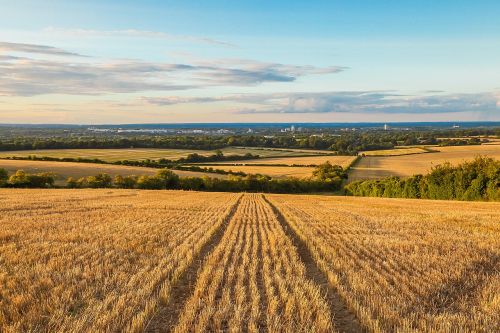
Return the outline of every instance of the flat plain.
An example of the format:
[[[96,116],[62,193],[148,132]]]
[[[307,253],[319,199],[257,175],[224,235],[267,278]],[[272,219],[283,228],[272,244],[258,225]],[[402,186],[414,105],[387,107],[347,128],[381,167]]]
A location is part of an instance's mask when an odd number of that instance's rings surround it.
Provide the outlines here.
[[[425,174],[429,172],[433,166],[447,162],[456,165],[468,160],[472,160],[477,156],[485,156],[500,159],[500,145],[480,145],[460,146],[438,147],[430,147],[437,152],[430,153],[394,156],[381,156],[363,157],[351,170],[349,177],[349,181],[368,179],[377,179],[392,176],[408,177],[417,174]]]
[[[246,194],[129,190],[41,190],[1,189],[0,194],[0,332],[36,331],[67,332],[204,332],[208,331],[339,332],[494,332],[500,325],[500,203],[288,195]]]

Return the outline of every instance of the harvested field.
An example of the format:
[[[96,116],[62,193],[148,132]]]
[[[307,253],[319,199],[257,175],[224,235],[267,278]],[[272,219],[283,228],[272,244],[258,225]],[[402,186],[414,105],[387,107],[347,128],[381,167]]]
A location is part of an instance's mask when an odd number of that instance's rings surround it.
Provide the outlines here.
[[[141,331],[163,300],[168,299],[173,285],[179,276],[192,262],[193,257],[223,223],[238,199],[238,194],[198,193],[194,196],[188,192],[56,190],[37,191],[1,190],[0,219],[0,248],[2,267],[0,278],[0,331],[7,332],[47,331],[68,332],[97,332]]]
[[[408,177],[417,174],[425,174],[429,172],[433,166],[447,162],[454,164],[459,164],[465,161],[474,159],[478,155],[486,156],[500,159],[500,145],[474,145],[470,146],[431,147],[437,152],[422,154],[397,156],[363,157],[351,171],[349,175],[349,181],[368,179],[377,179],[392,176]]]
[[[234,154],[244,154],[237,151],[252,151],[252,153],[265,157],[280,156],[285,157],[289,156],[289,157],[309,155],[313,156],[318,155],[331,155],[335,152],[331,151],[325,150],[303,149],[285,148],[276,148],[254,147],[231,147],[229,148],[224,148]]]
[[[335,165],[340,165],[345,168],[348,167],[355,158],[355,156],[309,156],[305,157],[293,157],[271,158],[249,160],[230,162],[232,161],[217,163],[221,165],[228,164],[260,164],[264,165],[269,164],[292,165],[318,165],[323,163],[328,162]]]
[[[281,212],[294,231],[307,245],[318,266],[368,331],[375,332],[494,332],[500,325],[500,216],[500,203],[474,203],[395,199],[349,198],[335,198],[308,196],[269,195],[270,200]]]
[[[413,147],[409,148],[400,148],[381,150],[363,151],[359,153],[360,155],[371,156],[397,156],[401,155],[418,154],[426,153],[429,152],[424,149],[417,147]]]
[[[257,166],[235,165],[228,165],[219,164],[211,166],[215,169],[219,169],[227,171],[231,171],[235,172],[240,171],[244,172],[248,174],[261,174],[270,176],[276,178],[291,177],[295,177],[302,178],[312,176],[312,172],[314,171],[314,167],[300,167],[278,166]]]
[[[122,175],[153,175],[157,173],[159,169],[141,167],[87,163],[67,162],[37,161],[21,160],[4,160],[0,159],[0,168],[6,169],[10,174],[18,170],[23,170],[29,173],[35,173],[48,172],[56,174],[56,184],[63,184],[68,177],[77,178],[94,175],[101,173],[106,173],[112,176],[119,174]],[[226,176],[221,174],[174,170],[175,173],[182,177],[200,177],[207,176],[219,178],[225,178]]]
[[[131,149],[58,149],[36,150],[8,151],[0,152],[0,157],[10,157],[14,156],[21,157],[33,156],[61,158],[85,158],[92,159],[96,158],[109,162],[114,162],[120,160],[142,160],[149,159],[154,160],[162,158],[174,160],[185,157],[189,154],[194,153],[201,155],[208,155],[215,154],[215,150],[167,149],[129,148]],[[312,155],[319,154],[311,151],[293,150],[266,149],[239,147],[231,147],[221,149],[225,155],[243,155],[249,153],[263,157],[276,157],[301,156],[309,154]]]
[[[142,160],[149,159],[153,160],[162,158],[171,159],[177,159],[186,156],[191,153],[197,153],[201,155],[208,155],[214,152],[210,151],[192,150],[170,149],[151,149],[134,148],[130,149],[59,149],[37,150],[13,151],[8,151],[0,152],[0,157],[7,157],[11,156],[22,157],[32,156],[62,158],[83,158],[92,159],[97,158],[109,162],[114,162],[120,160]]]
[[[220,331],[277,332],[458,332],[493,332],[500,324],[500,271],[500,203],[466,202],[314,196],[213,193],[170,191],[112,190],[33,190],[1,189],[0,194],[0,264],[0,332],[32,331],[73,332],[208,332]]]

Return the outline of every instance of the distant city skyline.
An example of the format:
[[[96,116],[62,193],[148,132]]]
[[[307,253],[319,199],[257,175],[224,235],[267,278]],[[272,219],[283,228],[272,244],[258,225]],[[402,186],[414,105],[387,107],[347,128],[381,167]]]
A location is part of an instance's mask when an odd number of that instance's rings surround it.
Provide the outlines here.
[[[29,1],[22,0],[14,2],[0,1],[0,123],[42,123],[97,124],[221,122],[369,122],[482,121],[500,121],[500,3],[496,1],[309,1],[254,1],[245,3],[230,1]]]

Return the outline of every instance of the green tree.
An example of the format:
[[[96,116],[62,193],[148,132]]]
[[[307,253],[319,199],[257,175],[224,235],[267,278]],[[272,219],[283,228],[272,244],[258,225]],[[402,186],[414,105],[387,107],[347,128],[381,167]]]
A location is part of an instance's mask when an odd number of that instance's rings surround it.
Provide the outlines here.
[[[160,189],[164,189],[164,184],[163,180],[157,177],[153,176],[149,176],[143,175],[145,176],[140,176],[137,181],[137,187],[141,189],[154,189],[158,190]]]
[[[156,175],[156,179],[157,177],[162,183],[162,188],[169,189],[175,189],[179,187],[179,176],[175,173],[172,171],[168,169],[163,169],[159,171],[158,171]]]
[[[111,187],[112,183],[112,179],[110,175],[103,173],[101,173],[95,176],[90,176],[86,178],[86,185],[91,188],[107,188]]]

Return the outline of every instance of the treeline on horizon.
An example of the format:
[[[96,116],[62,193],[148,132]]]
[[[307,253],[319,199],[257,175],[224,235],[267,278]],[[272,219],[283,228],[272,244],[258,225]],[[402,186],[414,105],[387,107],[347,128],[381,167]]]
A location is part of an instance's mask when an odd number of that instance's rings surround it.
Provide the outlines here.
[[[382,131],[380,130],[331,133],[313,134],[302,134],[298,133],[270,135],[191,135],[154,135],[132,136],[112,136],[48,137],[19,137],[8,139],[0,139],[0,151],[55,149],[100,149],[123,148],[148,148],[181,149],[212,150],[235,146],[270,148],[316,149],[329,150],[341,155],[355,155],[360,151],[387,149],[402,145],[431,144],[457,145],[470,144],[481,144],[480,140],[476,138],[464,139],[448,139],[440,142],[437,138],[485,135],[500,136],[500,129],[465,129],[448,131],[438,130],[411,130],[407,131],[399,130]]]
[[[100,174],[76,179],[69,177],[66,183],[66,188],[116,188],[162,190],[185,190],[231,192],[255,192],[278,193],[296,193],[329,192],[339,191],[342,186],[343,180],[347,179],[347,171],[340,166],[327,162],[314,169],[312,177],[302,179],[291,177],[278,179],[262,175],[230,176],[226,179],[207,177],[180,177],[169,169],[161,169],[155,176],[127,176],[117,175],[113,177],[107,174]],[[9,176],[6,170],[0,168],[0,187],[25,188],[55,188],[55,176],[49,173],[29,174],[20,170]]]
[[[408,178],[390,177],[380,180],[369,180],[353,182],[344,187],[348,195],[378,197],[403,198],[430,199],[456,200],[477,201],[500,201],[500,161],[492,158],[482,157],[476,157],[473,161],[454,166],[449,163],[438,165],[432,168],[431,172],[426,175],[416,175]]]

